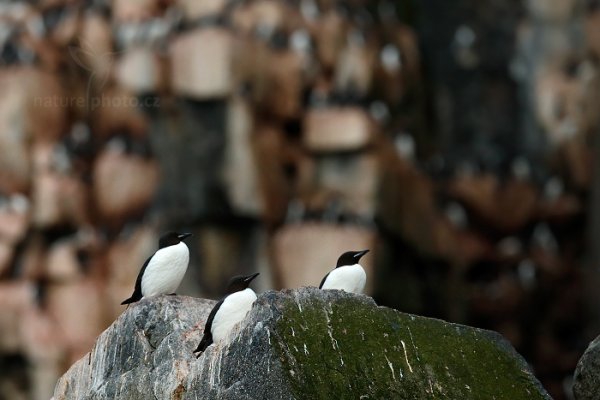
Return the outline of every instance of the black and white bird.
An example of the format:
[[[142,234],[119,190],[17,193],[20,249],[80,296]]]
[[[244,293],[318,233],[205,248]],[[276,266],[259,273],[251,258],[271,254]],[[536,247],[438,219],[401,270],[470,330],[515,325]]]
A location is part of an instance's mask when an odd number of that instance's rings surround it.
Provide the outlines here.
[[[189,249],[183,241],[192,234],[186,233],[181,234],[174,232],[170,232],[163,235],[159,240],[159,249],[150,257],[146,260],[139,273],[135,283],[135,287],[132,296],[121,303],[123,305],[132,303],[138,301],[144,297],[149,297],[164,294],[174,294],[183,278],[187,269],[189,260]]]
[[[251,308],[257,297],[254,291],[248,287],[253,279],[257,277],[259,273],[246,276],[235,276],[229,282],[226,294],[214,307],[211,311],[205,325],[203,336],[199,344],[194,353],[200,352],[204,352],[207,347],[214,343],[222,341],[229,333],[238,322],[242,321]]]
[[[338,260],[335,269],[330,272],[324,277],[319,286],[320,289],[336,289],[354,293],[362,293],[366,283],[366,274],[363,268],[359,263],[360,258],[370,251],[368,250],[352,251],[343,253]]]

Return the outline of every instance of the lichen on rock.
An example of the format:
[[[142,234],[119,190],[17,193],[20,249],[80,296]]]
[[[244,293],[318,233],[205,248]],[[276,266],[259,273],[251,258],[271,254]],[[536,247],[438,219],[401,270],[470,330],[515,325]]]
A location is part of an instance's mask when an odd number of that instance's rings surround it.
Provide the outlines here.
[[[58,382],[54,399],[330,399],[334,398],[365,399],[550,399],[528,368],[526,363],[499,334],[437,320],[410,315],[377,305],[369,297],[336,291],[323,291],[312,287],[278,292],[270,291],[261,295],[250,313],[228,342],[210,346],[198,360],[192,353],[199,340],[203,325],[214,302],[206,300],[166,296],[143,300],[126,311],[98,340],[94,349],[71,368]]]
[[[600,335],[592,341],[579,361],[576,368],[574,376],[574,382],[573,391],[576,400],[596,400],[600,394]]]

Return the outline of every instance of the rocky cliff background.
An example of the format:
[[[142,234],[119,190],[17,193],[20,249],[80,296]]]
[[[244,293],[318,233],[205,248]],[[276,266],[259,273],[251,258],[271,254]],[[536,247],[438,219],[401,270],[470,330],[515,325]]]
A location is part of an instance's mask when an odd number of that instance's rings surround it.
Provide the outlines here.
[[[128,296],[140,266],[154,250],[159,233],[168,229],[193,231],[191,265],[180,293],[218,298],[225,282],[235,272],[261,271],[258,291],[317,284],[343,250],[372,248],[365,262],[369,278],[368,291],[380,305],[499,331],[518,349],[555,400],[569,398],[572,372],[589,341],[600,332],[600,314],[596,293],[599,280],[600,190],[597,160],[599,106],[600,6],[596,0],[331,1],[327,0],[253,1],[143,0],[38,0],[0,3],[0,371],[0,399],[47,399],[60,375],[92,347],[96,336],[124,311],[119,302]]]

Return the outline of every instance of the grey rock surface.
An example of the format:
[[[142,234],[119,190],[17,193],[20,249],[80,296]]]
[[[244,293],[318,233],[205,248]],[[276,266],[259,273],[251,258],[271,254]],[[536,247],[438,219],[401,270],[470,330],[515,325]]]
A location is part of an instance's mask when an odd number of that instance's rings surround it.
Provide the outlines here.
[[[600,336],[593,340],[590,344],[579,361],[574,374],[574,384],[573,389],[576,400],[596,400],[600,398]]]
[[[550,399],[522,359],[499,334],[431,319],[414,316],[376,305],[371,298],[337,291],[323,291],[313,288],[262,293],[248,316],[226,343],[210,346],[198,360],[192,353],[200,338],[203,325],[214,302],[186,297],[161,297],[143,300],[128,309],[99,337],[94,349],[75,364],[58,382],[53,400],[72,399],[84,400],[115,399],[346,399]]]

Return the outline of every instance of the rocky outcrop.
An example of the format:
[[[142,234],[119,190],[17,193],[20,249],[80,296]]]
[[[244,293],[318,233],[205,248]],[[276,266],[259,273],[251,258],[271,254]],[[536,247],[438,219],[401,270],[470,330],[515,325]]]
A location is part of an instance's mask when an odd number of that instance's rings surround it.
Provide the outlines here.
[[[573,390],[576,400],[597,400],[600,393],[600,336],[593,340],[590,344],[578,363],[574,376],[574,383]]]
[[[550,399],[525,362],[499,334],[437,320],[410,315],[376,305],[371,298],[337,291],[322,291],[312,287],[278,292],[269,291],[261,295],[238,331],[234,332],[226,343],[212,346],[197,360],[192,353],[200,338],[202,327],[214,302],[208,300],[167,296],[143,300],[129,308],[101,335],[92,351],[72,366],[57,384],[53,400],[148,399],[329,399],[333,398],[392,399]]]

